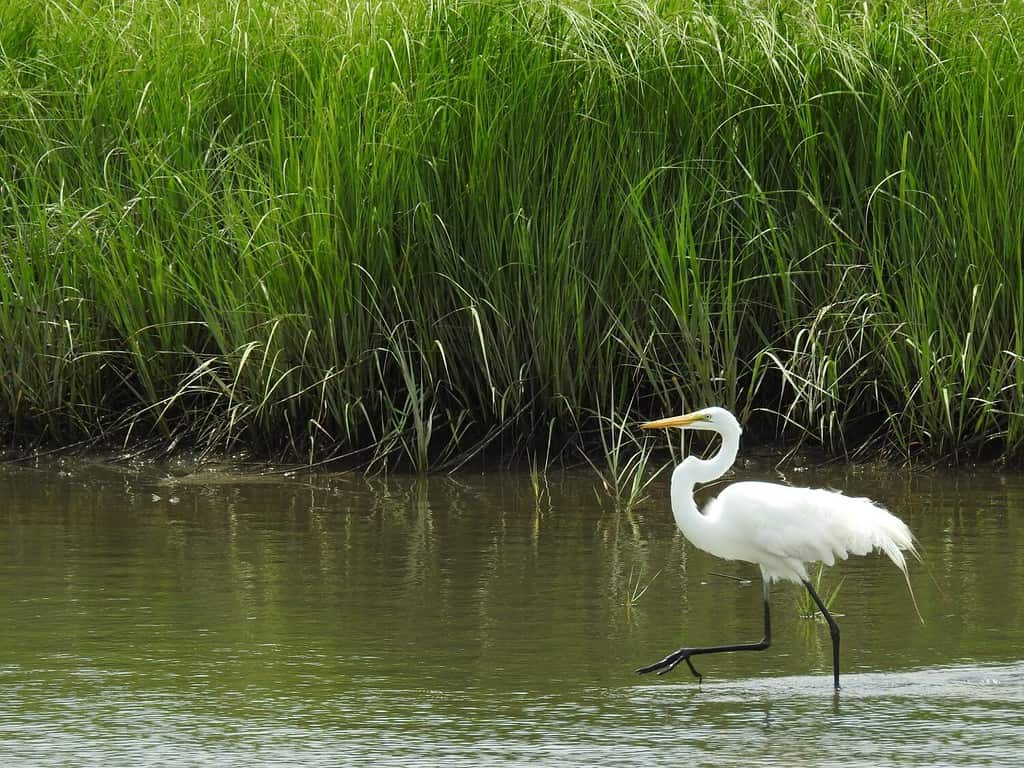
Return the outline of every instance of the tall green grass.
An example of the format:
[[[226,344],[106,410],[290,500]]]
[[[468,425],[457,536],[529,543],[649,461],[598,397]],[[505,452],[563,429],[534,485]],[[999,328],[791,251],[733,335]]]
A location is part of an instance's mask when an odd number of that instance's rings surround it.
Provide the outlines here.
[[[478,455],[527,455],[538,446],[601,447],[601,413],[658,415],[715,402],[739,410],[762,436],[807,436],[841,452],[868,445],[901,453],[1021,455],[1024,444],[1024,166],[1024,15],[1015,5],[893,2],[472,1],[167,3],[0,0],[0,428],[8,441],[157,440],[215,450],[249,449],[315,460],[342,455],[373,465],[449,466]]]

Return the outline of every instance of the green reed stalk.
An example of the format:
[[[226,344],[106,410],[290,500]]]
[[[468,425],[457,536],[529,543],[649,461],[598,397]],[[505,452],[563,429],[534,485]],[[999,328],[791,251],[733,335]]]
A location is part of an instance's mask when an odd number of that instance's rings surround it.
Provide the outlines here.
[[[1019,454],[1024,443],[1024,225],[1022,12],[1013,7],[889,4],[650,0],[346,3],[261,1],[189,4],[0,0],[0,429],[9,441],[137,440],[152,436],[215,451],[241,447],[311,460],[345,455],[376,466],[448,467],[478,455],[526,455],[539,442],[601,450],[599,424],[580,424],[586,414],[677,411],[714,402],[739,410],[761,437],[806,435],[838,452],[878,446],[905,455]]]

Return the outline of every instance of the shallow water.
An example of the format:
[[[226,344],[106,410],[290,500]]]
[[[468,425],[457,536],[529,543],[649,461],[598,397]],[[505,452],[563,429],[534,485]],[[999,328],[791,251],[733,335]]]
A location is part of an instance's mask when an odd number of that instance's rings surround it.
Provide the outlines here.
[[[538,498],[528,477],[514,473],[381,481],[340,474],[262,477],[176,465],[155,469],[82,463],[0,467],[0,493],[6,502],[0,521],[0,753],[4,766],[77,765],[666,765],[1020,765],[1024,741],[1024,475],[988,471],[950,475],[849,467],[788,471],[785,477],[748,465],[740,475],[835,487],[878,498],[907,521],[920,539],[925,561],[912,567],[913,585],[925,622],[918,622],[900,572],[880,557],[856,558],[824,573],[823,591],[842,581],[834,607],[842,630],[842,691],[832,692],[830,642],[825,624],[799,616],[797,587],[780,585],[773,595],[773,647],[766,652],[699,657],[702,686],[682,666],[664,678],[639,677],[631,671],[677,647],[758,639],[761,629],[760,589],[755,568],[716,560],[695,550],[673,529],[664,479],[631,515],[601,507],[592,473],[551,475]]]

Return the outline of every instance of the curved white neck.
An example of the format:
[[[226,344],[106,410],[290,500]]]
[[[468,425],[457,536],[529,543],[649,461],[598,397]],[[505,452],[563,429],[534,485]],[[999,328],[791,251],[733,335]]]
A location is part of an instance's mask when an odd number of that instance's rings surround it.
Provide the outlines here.
[[[721,438],[721,445],[718,452],[709,459],[702,459],[695,456],[688,456],[677,468],[673,476],[673,483],[678,479],[687,483],[691,489],[696,483],[706,483],[719,478],[732,466],[737,457],[739,445],[739,430],[727,432],[720,432]]]
[[[703,531],[710,524],[697,507],[693,494],[694,486],[698,483],[706,483],[721,477],[733,464],[737,456],[739,445],[739,429],[725,433],[721,433],[722,443],[718,452],[711,459],[702,459],[689,455],[673,472],[671,484],[671,498],[673,515],[679,528],[693,543],[702,548],[700,541],[703,537]]]

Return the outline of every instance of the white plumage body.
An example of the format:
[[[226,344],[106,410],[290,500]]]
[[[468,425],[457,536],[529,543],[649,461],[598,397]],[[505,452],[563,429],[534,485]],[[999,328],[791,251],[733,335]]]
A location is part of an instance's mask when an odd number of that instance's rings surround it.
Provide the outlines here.
[[[808,578],[805,563],[820,561],[829,566],[852,555],[864,555],[876,550],[883,551],[905,574],[906,565],[902,550],[914,551],[912,533],[903,522],[869,499],[849,497],[831,490],[789,487],[767,482],[738,482],[727,487],[704,507],[703,517],[718,535],[711,539],[695,531],[694,545],[724,559],[745,561],[760,565],[764,577],[769,581],[784,580],[799,582]]]

